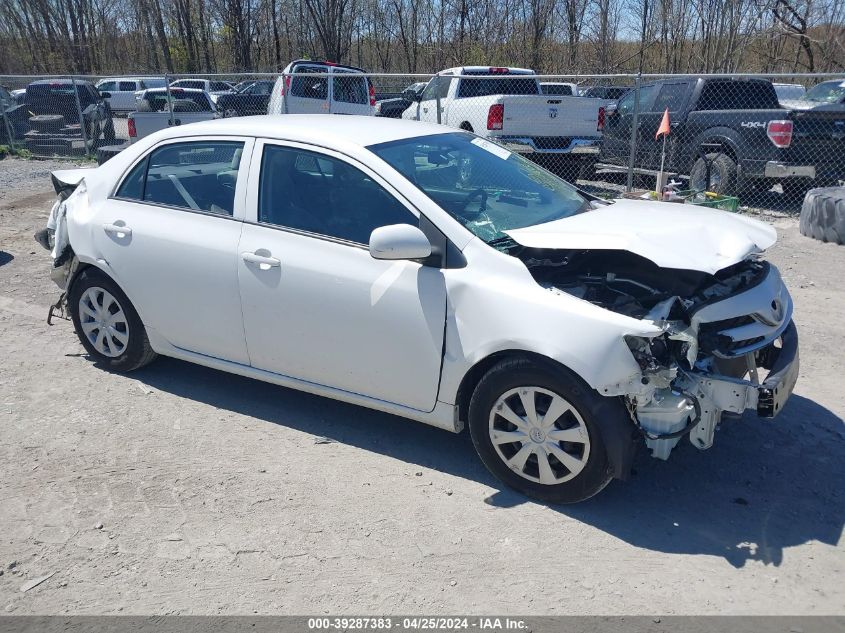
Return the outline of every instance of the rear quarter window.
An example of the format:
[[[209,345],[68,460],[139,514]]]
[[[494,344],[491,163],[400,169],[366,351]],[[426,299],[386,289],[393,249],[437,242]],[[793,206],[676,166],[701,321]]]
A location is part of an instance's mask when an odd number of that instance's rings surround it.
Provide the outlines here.
[[[700,111],[713,110],[742,110],[779,109],[780,105],[774,88],[771,83],[760,81],[724,81],[717,80],[707,82],[702,89],[696,109]]]
[[[477,77],[464,77],[460,79],[458,98],[462,98],[495,95],[535,95],[540,94],[538,82],[535,78],[528,76],[507,75],[503,78]]]

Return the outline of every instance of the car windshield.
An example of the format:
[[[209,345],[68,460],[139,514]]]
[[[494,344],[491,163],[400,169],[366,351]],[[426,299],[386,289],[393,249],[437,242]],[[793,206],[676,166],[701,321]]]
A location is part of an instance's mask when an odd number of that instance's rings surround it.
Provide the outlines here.
[[[822,103],[837,103],[845,97],[845,81],[833,81],[821,83],[808,90],[802,98],[804,100]]]
[[[398,171],[474,234],[486,242],[497,246],[508,242],[505,231],[543,223],[571,216],[590,209],[589,201],[572,186],[528,160],[497,145],[468,133],[458,132],[410,138],[369,146],[368,148]]]

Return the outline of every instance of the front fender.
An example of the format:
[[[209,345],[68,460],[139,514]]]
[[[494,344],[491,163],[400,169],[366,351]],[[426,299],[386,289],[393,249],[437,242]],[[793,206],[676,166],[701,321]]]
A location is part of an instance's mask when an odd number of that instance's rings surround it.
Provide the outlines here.
[[[649,323],[609,311],[565,293],[555,293],[538,285],[520,261],[505,255],[493,254],[499,261],[513,270],[474,280],[475,266],[449,270],[446,276],[448,299],[443,365],[439,399],[450,404],[456,403],[459,388],[465,376],[475,365],[494,354],[507,351],[528,352],[551,359],[567,368],[602,395],[613,396],[628,393],[641,380],[641,371],[625,341],[625,336],[653,337],[663,333],[661,329]],[[472,242],[465,253],[470,260],[476,256],[477,242]]]

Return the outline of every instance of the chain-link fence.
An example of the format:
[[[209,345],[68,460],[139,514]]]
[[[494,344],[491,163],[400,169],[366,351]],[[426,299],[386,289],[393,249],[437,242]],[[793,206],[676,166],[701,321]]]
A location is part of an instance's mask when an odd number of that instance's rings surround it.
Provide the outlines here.
[[[473,67],[444,71],[436,75],[362,74],[341,66],[309,62],[293,67],[290,74],[177,75],[118,77],[0,77],[3,119],[0,123],[0,142],[28,150],[35,156],[94,156],[103,149],[127,144],[160,128],[213,118],[284,113],[355,114],[419,120],[467,130],[525,156],[594,195],[686,199],[731,210],[743,206],[796,211],[807,188],[836,184],[845,178],[845,75],[647,75],[539,76],[514,69]]]

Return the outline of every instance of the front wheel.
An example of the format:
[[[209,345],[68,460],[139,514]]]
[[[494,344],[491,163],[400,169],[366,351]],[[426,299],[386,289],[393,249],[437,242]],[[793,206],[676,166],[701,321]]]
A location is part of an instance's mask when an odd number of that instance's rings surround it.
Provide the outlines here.
[[[551,366],[545,367],[525,359],[511,359],[497,364],[481,379],[472,396],[469,411],[469,428],[473,443],[482,461],[490,472],[510,487],[541,501],[571,503],[586,500],[599,492],[610,482],[612,475],[597,420],[598,413],[602,408],[602,397],[566,371]]]
[[[156,353],[152,350],[143,324],[132,304],[117,284],[97,268],[86,268],[75,281],[68,294],[68,304],[75,330],[81,342],[93,360],[115,371],[126,372],[140,368],[156,358]]]

